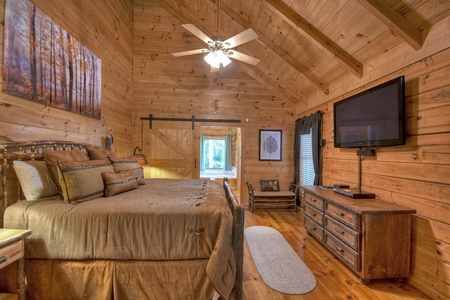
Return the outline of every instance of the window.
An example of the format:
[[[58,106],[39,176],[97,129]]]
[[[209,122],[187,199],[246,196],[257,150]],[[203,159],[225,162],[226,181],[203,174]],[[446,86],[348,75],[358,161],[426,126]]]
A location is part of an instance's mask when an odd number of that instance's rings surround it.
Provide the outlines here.
[[[237,135],[233,134],[223,134],[219,132],[214,132],[210,133],[201,133],[200,138],[200,177],[210,177],[221,178],[225,176],[229,178],[236,178],[237,166],[232,164],[235,162],[237,151],[233,150],[236,145],[235,139]]]
[[[300,166],[299,171],[300,185],[314,185],[314,181],[315,175],[313,163],[312,152],[312,128],[309,134],[304,134],[300,135]]]
[[[205,138],[203,142],[203,152],[202,154],[204,163],[203,167],[206,169],[211,168],[224,170],[225,166],[225,139],[215,139]]]

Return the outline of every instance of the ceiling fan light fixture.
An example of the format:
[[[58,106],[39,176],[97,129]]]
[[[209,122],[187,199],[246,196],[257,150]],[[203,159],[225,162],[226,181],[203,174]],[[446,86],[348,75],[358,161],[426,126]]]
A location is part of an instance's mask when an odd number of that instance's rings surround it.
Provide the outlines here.
[[[211,52],[203,58],[210,66],[217,68],[220,68],[221,63],[224,67],[228,65],[231,61],[225,53],[221,50],[213,52]]]

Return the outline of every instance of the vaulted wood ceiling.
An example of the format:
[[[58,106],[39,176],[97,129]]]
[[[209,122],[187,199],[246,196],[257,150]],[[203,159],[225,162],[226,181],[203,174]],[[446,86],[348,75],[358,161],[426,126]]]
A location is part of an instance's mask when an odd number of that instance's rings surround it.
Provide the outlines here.
[[[213,39],[224,40],[239,33],[248,28],[252,28],[260,35],[258,39],[237,47],[240,52],[256,57],[262,61],[255,66],[235,61],[244,71],[257,80],[266,83],[270,88],[296,104],[318,90],[327,94],[332,83],[341,77],[350,74],[356,78],[364,77],[364,67],[370,60],[402,42],[416,50],[421,48],[426,38],[427,29],[446,17],[450,15],[450,1],[446,0],[244,0],[161,0],[161,4],[184,23],[192,23]],[[197,49],[191,43],[181,45],[173,52]],[[187,30],[186,34],[191,35]]]

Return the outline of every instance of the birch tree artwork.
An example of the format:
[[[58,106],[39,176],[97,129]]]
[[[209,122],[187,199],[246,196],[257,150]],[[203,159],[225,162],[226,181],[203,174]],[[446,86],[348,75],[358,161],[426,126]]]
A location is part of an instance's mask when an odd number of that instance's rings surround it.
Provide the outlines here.
[[[27,0],[7,0],[5,11],[4,64],[4,91],[11,94],[28,99],[50,106],[97,119],[101,118],[101,60],[71,36],[63,29],[54,23],[52,19],[44,14],[34,5]]]

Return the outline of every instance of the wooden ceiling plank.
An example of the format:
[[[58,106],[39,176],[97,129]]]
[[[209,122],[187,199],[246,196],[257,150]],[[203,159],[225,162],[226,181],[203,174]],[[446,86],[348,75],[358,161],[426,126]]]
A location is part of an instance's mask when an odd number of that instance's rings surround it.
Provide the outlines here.
[[[323,93],[328,94],[329,92],[329,87],[328,83],[323,80],[310,71],[310,69],[303,65],[297,60],[288,53],[275,44],[272,40],[268,38],[262,33],[255,29],[254,29],[260,37],[257,40],[262,46],[270,50],[283,60],[288,64],[289,64],[319,88]],[[233,10],[222,4],[221,5],[221,12],[227,16],[231,19],[238,25],[243,28],[248,28],[253,27],[247,22],[238,14],[233,11]],[[190,22],[187,18],[179,13],[169,4],[165,0],[161,0],[160,4],[172,14],[183,22]],[[188,8],[183,1],[177,1],[179,8],[184,12],[189,12]],[[211,5],[215,5],[212,2]]]
[[[333,54],[343,65],[347,69],[353,74],[360,78],[363,76],[363,68],[362,64],[335,43],[302,17],[296,12],[280,0],[266,0],[268,7],[276,12],[284,19],[288,22],[295,28],[297,28],[313,39],[319,46]]]
[[[329,88],[328,83],[324,81],[311,72],[307,67],[302,64],[288,53],[282,49],[270,39],[257,29],[253,28],[259,36],[257,40],[260,44],[273,52],[283,60],[294,68],[321,89],[325,94],[329,94]],[[226,14],[243,28],[248,28],[253,27],[249,24],[231,9],[222,5],[221,8],[222,12]]]
[[[314,74],[306,67],[274,43],[262,33],[257,30],[255,30],[260,37],[256,40],[264,47],[271,50],[276,55],[294,68],[318,87],[323,93],[328,94],[329,92],[329,88],[328,83],[318,77]],[[237,24],[243,28],[250,28],[252,26],[242,19],[242,17],[231,9],[221,4],[221,11]],[[176,10],[165,0],[160,1],[162,7],[168,11],[182,22],[185,23],[192,23],[187,18]],[[182,1],[177,1],[177,5],[180,10],[187,13],[189,10],[187,5]],[[208,31],[202,28],[202,30]]]
[[[280,86],[281,85],[268,77],[263,79],[255,71],[248,67],[243,63],[236,61],[245,72],[255,80],[272,91],[278,93],[281,99],[282,97],[285,101],[296,104],[299,100],[305,100],[305,95],[296,95],[285,88]],[[176,17],[182,22],[192,23],[186,17],[177,11],[169,4],[164,0],[160,1],[162,7],[163,7]],[[188,7],[184,1],[177,1],[179,8],[184,12],[190,14]],[[221,9],[223,14],[223,8],[221,3]],[[208,33],[210,31],[204,30]],[[190,15],[194,18],[197,17]]]
[[[392,7],[384,1],[374,0],[357,0],[360,5],[367,9],[367,10],[381,21],[395,33],[416,50],[419,50],[422,46],[422,41],[421,32],[411,23],[399,13]]]
[[[238,63],[243,70],[257,81],[266,86],[272,91],[286,101],[293,103],[298,103],[298,100],[302,101],[306,101],[305,95],[301,94],[297,94],[295,95],[286,88],[271,78],[267,76],[263,76],[261,75],[251,67],[243,63]],[[269,85],[266,84],[269,83]]]

